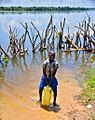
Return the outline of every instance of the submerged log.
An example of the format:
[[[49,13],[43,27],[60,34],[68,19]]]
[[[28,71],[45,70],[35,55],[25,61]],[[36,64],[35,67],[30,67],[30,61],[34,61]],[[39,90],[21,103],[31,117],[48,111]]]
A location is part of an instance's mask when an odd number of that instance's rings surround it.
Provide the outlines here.
[[[86,51],[91,52],[92,51],[93,52],[95,50],[88,48],[90,49],[80,48],[76,49],[72,48],[71,49],[63,50],[61,51],[67,52],[80,51]]]

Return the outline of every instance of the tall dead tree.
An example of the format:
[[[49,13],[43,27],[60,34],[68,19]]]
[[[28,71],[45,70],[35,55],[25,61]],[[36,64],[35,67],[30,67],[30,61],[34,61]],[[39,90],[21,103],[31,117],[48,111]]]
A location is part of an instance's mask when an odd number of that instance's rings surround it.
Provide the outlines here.
[[[13,57],[17,52],[19,48],[18,47],[18,42],[17,35],[18,37],[17,29],[15,27],[12,31],[11,26],[9,26],[9,30],[10,36],[9,35],[10,40],[9,47],[8,45],[7,53],[10,52]]]
[[[62,47],[63,41],[63,35],[65,24],[66,19],[64,18],[63,22],[64,23],[60,22],[60,31],[58,35],[59,35],[59,49],[63,48]]]

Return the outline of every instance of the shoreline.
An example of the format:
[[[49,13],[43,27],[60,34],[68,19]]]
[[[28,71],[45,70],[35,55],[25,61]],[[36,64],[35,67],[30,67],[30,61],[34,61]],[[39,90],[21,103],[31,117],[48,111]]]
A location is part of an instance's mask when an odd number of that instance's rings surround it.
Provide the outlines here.
[[[95,8],[91,8],[77,7],[67,7],[69,6],[63,7],[35,7],[37,6],[29,7],[16,6],[18,7],[14,6],[7,7],[1,6],[0,6],[0,12],[31,12],[35,11],[46,12],[50,12],[48,11],[53,12],[64,12],[68,11],[72,12],[77,11],[88,11],[95,10]]]

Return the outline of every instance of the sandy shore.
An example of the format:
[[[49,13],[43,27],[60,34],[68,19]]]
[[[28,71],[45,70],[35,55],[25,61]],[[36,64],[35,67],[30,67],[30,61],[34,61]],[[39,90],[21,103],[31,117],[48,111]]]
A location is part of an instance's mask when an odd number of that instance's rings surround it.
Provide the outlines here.
[[[65,72],[61,71],[61,72],[59,71],[57,75],[57,76],[59,80],[58,93],[57,102],[59,105],[59,107],[45,109],[41,107],[40,106],[37,102],[38,98],[38,88],[36,88],[33,90],[29,88],[28,90],[19,88],[18,90],[14,90],[11,86],[7,86],[6,88],[6,85],[1,86],[1,89],[3,86],[3,89],[0,90],[0,120],[55,120],[92,120],[91,117],[92,114],[94,114],[95,109],[89,109],[81,103],[80,96],[81,92],[81,88],[79,86],[77,82],[74,78],[70,72],[66,71]],[[37,83],[38,85],[38,82]]]

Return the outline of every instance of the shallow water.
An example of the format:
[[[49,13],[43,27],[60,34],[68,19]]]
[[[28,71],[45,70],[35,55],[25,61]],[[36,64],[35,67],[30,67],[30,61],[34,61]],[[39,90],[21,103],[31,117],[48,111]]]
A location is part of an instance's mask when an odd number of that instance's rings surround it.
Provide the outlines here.
[[[9,25],[11,25],[12,29],[15,27],[16,27],[18,35],[18,39],[24,32],[24,29],[20,23],[22,22],[24,24],[26,21],[30,27],[31,25],[31,21],[32,21],[40,32],[41,34],[45,29],[52,14],[53,18],[53,22],[58,28],[59,30],[59,23],[65,18],[66,18],[66,22],[64,32],[64,37],[67,33],[68,31],[68,27],[69,25],[70,33],[77,31],[77,30],[74,26],[79,24],[79,22],[81,23],[85,17],[88,19],[87,15],[88,13],[91,18],[91,22],[94,22],[95,18],[93,15],[95,11],[86,11],[80,12],[74,11],[76,12],[57,12],[47,13],[41,12],[43,13],[38,12],[24,13],[1,13],[0,16],[0,26],[1,24],[0,31],[0,43],[2,47],[5,50],[7,50],[9,42]],[[34,56],[31,51],[31,46],[29,41],[27,37],[26,44],[25,42],[26,46],[24,47],[28,48],[28,55],[25,56],[25,58],[17,58],[13,61],[9,61],[8,63],[4,63],[3,69],[1,64],[0,67],[1,71],[3,71],[4,77],[6,82],[11,82],[15,81],[18,83],[15,83],[17,86],[22,84],[22,81],[19,80],[19,77],[17,81],[16,79],[18,78],[15,78],[21,76],[23,80],[23,76],[24,74],[28,75],[30,74],[31,77],[29,78],[32,78],[32,76],[35,76],[35,72],[38,68],[41,69],[41,66],[42,62],[47,58],[47,53],[42,54],[42,53],[37,52]],[[56,58],[59,62],[61,70],[66,68],[69,69],[74,69],[72,70],[76,71],[76,69],[79,65],[84,63],[87,59],[92,57],[94,55],[79,51],[77,52],[66,53],[61,51],[60,52],[55,49],[56,53]],[[34,34],[36,33],[33,30]],[[41,70],[39,71],[43,72]],[[29,73],[27,73],[28,71]],[[34,74],[31,74],[32,73]]]
[[[27,39],[25,47],[29,49],[28,54],[26,54],[24,58],[22,57],[18,57],[13,60],[15,61],[10,60],[6,63],[4,62],[3,61],[4,65],[3,67],[0,63],[0,93],[2,93],[9,98],[15,99],[16,103],[17,103],[30,108],[30,104],[31,100],[32,100],[36,101],[37,99],[39,83],[40,80],[42,75],[42,63],[47,57],[47,52],[43,53],[38,52],[33,55],[31,51],[31,46],[29,40]],[[36,26],[39,30],[41,32],[45,29],[50,18],[50,14],[51,16],[52,14],[54,23],[59,29],[59,25],[60,21],[63,21],[64,17],[66,18],[66,22],[64,34],[66,34],[68,30],[68,26],[70,27],[70,31],[71,33],[76,31],[77,30],[74,26],[79,24],[80,21],[81,23],[86,15],[87,20],[88,19],[86,11],[82,12],[76,12],[64,12],[40,13],[35,12],[27,13],[1,13],[0,16],[0,26],[1,24],[0,31],[0,43],[2,47],[5,51],[7,49],[9,42],[9,25],[13,26],[12,27],[12,28],[16,27],[18,31],[18,37],[20,37],[24,32],[24,30],[20,23],[20,22],[24,23],[26,22],[31,26],[30,22],[32,21]],[[56,54],[56,58],[59,63],[59,69],[57,75],[58,80],[64,81],[64,79],[68,81],[74,79],[79,83],[79,86],[81,84],[80,71],[80,66],[81,64],[85,64],[88,60],[95,56],[93,52],[93,54],[85,52],[80,51],[76,52],[70,52],[57,51],[55,48]],[[95,21],[95,17],[93,15],[95,11],[90,11],[87,13],[91,16],[91,21],[93,22]],[[37,97],[34,99],[35,95]],[[28,105],[25,104],[28,103]],[[67,77],[64,76],[66,75]],[[32,96],[33,98],[30,97]]]
[[[88,14],[90,18],[91,16],[91,21],[93,24],[95,20],[95,16],[93,16],[95,13],[95,11],[75,11],[71,12],[65,11],[67,12],[34,12],[18,13],[13,13],[15,12],[11,13],[10,12],[4,13],[6,12],[0,13],[0,26],[1,24],[0,31],[0,43],[4,49],[7,49],[7,46],[9,42],[9,26],[10,24],[13,30],[16,27],[18,35],[18,38],[21,37],[24,32],[24,29],[20,23],[22,22],[24,25],[26,21],[27,22],[29,27],[30,26],[33,30],[33,28],[31,24],[31,20],[32,21],[40,32],[42,35],[43,30],[47,29],[46,28],[51,15],[53,16],[53,22],[56,26],[58,29],[59,31],[59,26],[60,22],[62,22],[66,17],[66,22],[64,32],[64,36],[65,36],[67,32],[68,34],[68,26],[69,28],[70,33],[72,33],[78,30],[77,29],[76,27],[75,29],[75,25],[78,26],[84,19],[85,17],[88,21]],[[31,47],[29,41],[27,40],[26,43],[26,47],[27,45],[29,49],[29,51]],[[35,33],[35,31],[31,31],[33,32],[34,35]],[[29,29],[30,31],[30,28]]]

